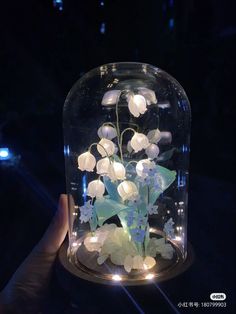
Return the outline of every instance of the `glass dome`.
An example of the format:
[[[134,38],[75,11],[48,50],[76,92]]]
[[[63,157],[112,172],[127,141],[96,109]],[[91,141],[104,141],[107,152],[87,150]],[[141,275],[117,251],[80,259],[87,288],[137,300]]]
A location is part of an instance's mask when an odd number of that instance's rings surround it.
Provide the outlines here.
[[[67,258],[74,272],[80,277],[93,281],[105,283],[143,284],[163,278],[184,262],[187,256],[187,215],[190,126],[190,107],[188,99],[183,89],[175,79],[157,67],[140,63],[112,63],[91,70],[75,83],[65,100],[63,121],[65,147],[66,180],[69,208],[69,246],[67,252]]]

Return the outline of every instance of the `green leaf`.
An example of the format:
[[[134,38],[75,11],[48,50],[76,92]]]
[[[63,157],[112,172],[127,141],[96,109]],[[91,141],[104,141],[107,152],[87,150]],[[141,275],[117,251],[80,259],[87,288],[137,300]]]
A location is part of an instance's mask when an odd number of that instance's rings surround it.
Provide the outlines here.
[[[118,184],[116,182],[112,182],[109,178],[110,177],[104,176],[103,179],[103,181],[105,185],[107,191],[111,199],[112,199],[118,202],[121,202],[121,198],[118,193],[117,188]]]
[[[145,253],[147,256],[147,248],[150,238],[149,224],[147,224],[146,232],[145,237],[144,245],[145,249]]]
[[[150,192],[149,199],[149,203],[154,204],[160,195],[161,194],[173,183],[176,177],[176,171],[172,171],[164,167],[158,165],[157,167],[158,171],[157,175],[161,184],[161,188],[155,188],[154,186],[150,186]]]
[[[171,159],[171,158],[173,154],[176,149],[177,148],[173,148],[163,153],[158,156],[157,161],[160,162],[160,161],[163,162],[168,160]]]
[[[94,206],[98,219],[98,225],[101,226],[102,226],[105,221],[110,218],[117,214],[121,211],[127,209],[127,206],[123,204],[108,198],[104,197],[105,198],[98,199],[95,201]]]
[[[96,212],[94,212],[92,217],[89,222],[90,224],[90,228],[92,232],[96,230],[98,222],[98,221],[97,217]]]

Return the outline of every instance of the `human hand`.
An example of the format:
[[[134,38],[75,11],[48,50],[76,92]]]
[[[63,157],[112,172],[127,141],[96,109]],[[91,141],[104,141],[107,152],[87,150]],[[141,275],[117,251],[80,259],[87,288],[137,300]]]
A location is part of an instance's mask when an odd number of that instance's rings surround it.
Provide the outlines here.
[[[58,209],[50,225],[42,238],[33,250],[16,271],[4,289],[0,294],[0,313],[25,313],[23,314],[32,313],[38,313],[47,295],[52,272],[57,253],[67,233],[68,227],[68,213],[67,196],[61,194],[58,205]]]

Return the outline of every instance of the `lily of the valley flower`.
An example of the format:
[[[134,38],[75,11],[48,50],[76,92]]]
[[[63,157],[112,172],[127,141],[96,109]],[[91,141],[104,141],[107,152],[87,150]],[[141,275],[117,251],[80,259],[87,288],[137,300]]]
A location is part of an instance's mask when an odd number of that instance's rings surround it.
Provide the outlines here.
[[[100,153],[102,157],[105,157],[113,155],[115,151],[115,146],[113,142],[112,141],[105,138],[102,138],[99,142],[97,146],[97,149],[99,153]]]
[[[78,168],[82,171],[87,171],[92,172],[96,164],[96,160],[94,156],[89,152],[82,153],[84,154],[79,155],[78,160]]]
[[[109,169],[110,163],[110,161],[108,157],[107,157],[100,159],[97,163],[96,167],[97,169],[97,173],[101,175],[107,175]]]
[[[91,181],[88,185],[87,191],[87,195],[93,198],[96,197],[96,198],[100,198],[104,195],[105,191],[105,186],[103,182],[100,180],[99,179]]]
[[[135,132],[135,133],[131,139],[131,143],[130,143],[132,148],[133,148],[136,153],[142,150],[142,149],[146,149],[149,145],[150,144],[148,139],[147,136],[141,133]]]
[[[103,97],[102,101],[102,105],[104,106],[108,106],[111,105],[116,104],[117,100],[118,101],[121,91],[119,90],[112,90],[107,92],[106,92]]]
[[[148,177],[148,169],[152,169],[156,166],[155,163],[148,159],[142,159],[144,160],[140,160],[137,164],[136,167],[136,171],[138,175],[139,176],[144,178]]]
[[[145,152],[148,157],[148,158],[153,159],[157,158],[157,157],[159,154],[159,147],[155,144],[151,144],[146,148]]]
[[[138,195],[138,190],[136,185],[131,181],[129,181],[125,180],[118,185],[117,190],[119,194],[123,200],[123,201],[128,200],[134,196]]]
[[[138,95],[139,94],[135,95],[130,95],[128,99],[128,106],[129,110],[134,117],[139,117],[141,113],[142,114],[143,114],[147,111],[146,100],[142,95]]]
[[[89,221],[92,217],[93,213],[93,205],[91,204],[91,200],[89,201],[87,201],[84,205],[79,207],[80,211],[80,218],[79,218],[82,224],[83,222],[85,223]]]
[[[124,180],[125,178],[126,172],[125,168],[122,163],[114,161],[109,165],[108,171],[108,175],[109,177],[112,181],[120,180]]]
[[[109,125],[104,125],[99,128],[97,133],[100,139],[105,138],[111,140],[117,136],[117,133],[115,128]]]
[[[159,129],[155,129],[150,131],[149,131],[147,135],[147,137],[150,143],[156,144],[160,141],[161,137],[161,131],[160,133]]]
[[[133,95],[135,94],[130,93],[127,98],[128,100],[128,107],[130,112],[133,116],[138,117],[143,114],[147,111],[147,106],[152,104],[156,104],[157,102],[156,96],[154,91],[151,90],[143,87],[144,88],[138,88],[138,94]]]
[[[147,105],[154,104],[158,103],[157,102],[157,99],[154,91],[144,87],[139,87],[141,88],[138,88],[139,95],[140,94],[146,99]]]

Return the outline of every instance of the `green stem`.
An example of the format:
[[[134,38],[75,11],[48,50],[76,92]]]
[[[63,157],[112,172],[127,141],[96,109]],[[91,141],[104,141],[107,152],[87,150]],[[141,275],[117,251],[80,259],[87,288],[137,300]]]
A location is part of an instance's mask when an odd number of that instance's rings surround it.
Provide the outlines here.
[[[96,145],[97,146],[98,145],[103,148],[104,152],[105,150],[106,155],[109,159],[110,162],[110,156],[109,156],[107,151],[104,147],[104,146],[98,143],[93,143],[89,146],[88,151],[90,152],[92,147]]]
[[[136,131],[132,128],[125,128],[127,129],[123,130],[120,136],[119,146],[121,158],[122,163],[124,162],[123,157],[122,148],[123,136],[126,131],[132,131],[135,135]]]

